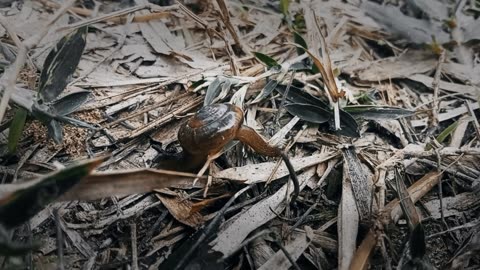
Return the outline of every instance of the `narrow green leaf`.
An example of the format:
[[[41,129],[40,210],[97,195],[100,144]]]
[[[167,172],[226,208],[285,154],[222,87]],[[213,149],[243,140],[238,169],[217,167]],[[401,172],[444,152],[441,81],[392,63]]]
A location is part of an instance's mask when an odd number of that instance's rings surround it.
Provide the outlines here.
[[[86,42],[87,27],[83,27],[63,37],[49,53],[45,61],[40,77],[38,91],[41,99],[45,102],[51,102],[63,91],[77,67],[84,50]]]
[[[276,80],[270,80],[264,87],[259,94],[252,103],[253,104],[257,103],[261,101],[272,93],[273,90],[277,87],[278,81]]]
[[[293,103],[308,104],[319,107],[325,110],[330,110],[330,106],[325,102],[318,98],[302,90],[303,84],[299,82],[294,80],[288,92],[287,99]],[[281,94],[284,95],[286,91],[286,85],[278,84],[275,90]]]
[[[55,113],[59,115],[67,115],[75,111],[82,105],[87,101],[91,93],[90,91],[79,91],[77,92],[71,93],[57,100],[51,105],[54,110]]]
[[[63,129],[61,123],[56,120],[52,120],[47,123],[46,123],[48,131],[49,137],[53,139],[55,143],[60,144],[63,140]]]
[[[330,118],[331,114],[330,112],[320,107],[308,104],[295,103],[291,103],[285,105],[286,110],[291,114],[298,117],[303,120],[308,122],[315,123],[323,123],[327,122]]]
[[[194,82],[193,82],[189,88],[191,89],[195,89],[196,88],[206,82],[205,81],[205,80],[202,79]]]
[[[372,105],[354,105],[350,106],[346,106],[342,108],[352,115],[358,117],[369,120],[396,119],[413,115],[414,111],[409,110],[397,107],[386,106]]]
[[[309,49],[308,48],[308,46],[306,42],[303,38],[298,32],[295,31],[293,32],[294,36],[294,42],[300,46],[297,46],[296,48],[298,56],[299,55],[301,55],[305,53],[305,51],[303,48]]]
[[[456,121],[443,130],[437,137],[436,140],[440,143],[444,142],[449,135],[453,133],[453,132],[458,126],[459,122],[457,121]],[[431,143],[427,143],[425,147],[425,151],[428,151],[432,149],[433,148]]]
[[[440,143],[444,142],[447,137],[451,134],[452,134],[454,130],[458,127],[459,123],[460,122],[456,121],[450,125],[446,128],[437,136],[436,140]]]
[[[57,119],[55,120],[70,124],[71,125],[82,128],[93,129],[95,129],[96,128],[92,125],[83,121],[73,118],[66,116],[61,116],[61,115],[55,118]]]
[[[341,129],[339,130],[334,130],[335,122],[334,124],[333,116],[329,121],[330,128],[335,134],[356,138],[360,137],[360,136],[358,124],[354,118],[348,113],[342,110],[340,110],[340,125]]]
[[[299,12],[294,15],[293,27],[297,30],[303,29],[307,28],[306,27],[305,19],[303,13],[301,12]]]
[[[276,67],[276,66],[280,66],[277,61],[272,58],[271,57],[266,55],[262,53],[257,52],[253,52],[253,53],[257,59],[263,63],[269,68]]]
[[[32,217],[75,185],[84,177],[88,175],[92,170],[102,162],[104,158],[97,158],[78,163],[61,170],[52,173],[39,179],[35,180],[27,187],[18,190],[0,198],[0,224],[9,229],[13,228],[27,221]]]
[[[10,127],[8,137],[8,149],[9,153],[13,153],[16,149],[18,143],[21,137],[24,127],[27,116],[27,112],[25,109],[21,108],[17,108],[11,124]]]

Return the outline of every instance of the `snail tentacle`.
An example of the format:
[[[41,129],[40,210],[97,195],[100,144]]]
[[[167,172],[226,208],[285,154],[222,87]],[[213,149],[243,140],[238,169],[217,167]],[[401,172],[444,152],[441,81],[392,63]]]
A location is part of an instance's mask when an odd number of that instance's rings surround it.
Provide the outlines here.
[[[247,126],[242,125],[237,133],[236,139],[237,139],[251,147],[255,152],[268,156],[275,157],[281,156],[286,165],[290,175],[292,181],[294,185],[294,189],[293,196],[291,201],[295,202],[298,196],[300,191],[299,182],[294,169],[287,155],[283,151],[278,148],[269,145],[256,131],[251,128]]]

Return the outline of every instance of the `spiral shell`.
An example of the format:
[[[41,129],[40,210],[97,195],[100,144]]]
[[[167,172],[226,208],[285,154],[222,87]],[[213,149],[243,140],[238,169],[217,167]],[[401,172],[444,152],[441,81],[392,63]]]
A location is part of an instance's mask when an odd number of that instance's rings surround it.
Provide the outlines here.
[[[243,120],[243,113],[241,109],[231,104],[216,104],[212,105],[206,106],[201,109],[181,127],[178,134],[178,138],[184,150],[192,154],[197,155],[201,154],[208,155],[217,153],[229,142],[235,138],[238,129],[242,126]]]

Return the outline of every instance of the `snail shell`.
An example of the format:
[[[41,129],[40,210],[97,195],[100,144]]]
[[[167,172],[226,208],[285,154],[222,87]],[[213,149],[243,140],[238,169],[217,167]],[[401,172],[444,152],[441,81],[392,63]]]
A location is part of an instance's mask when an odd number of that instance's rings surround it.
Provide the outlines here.
[[[237,132],[242,125],[243,121],[243,111],[239,108],[230,104],[215,104],[213,105],[206,106],[201,109],[181,127],[178,134],[178,138],[184,150],[194,155],[197,154],[209,155],[218,153],[225,145],[236,137]]]

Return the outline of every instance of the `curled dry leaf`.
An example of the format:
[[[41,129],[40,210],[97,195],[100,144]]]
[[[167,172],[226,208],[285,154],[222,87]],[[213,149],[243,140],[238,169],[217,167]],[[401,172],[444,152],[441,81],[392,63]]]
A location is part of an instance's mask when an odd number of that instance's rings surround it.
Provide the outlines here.
[[[192,202],[186,199],[182,198],[178,196],[172,196],[161,194],[157,194],[157,198],[158,197],[162,203],[175,218],[175,219],[184,224],[194,228],[197,228],[203,224],[204,220],[201,214],[197,212],[192,212]]]

